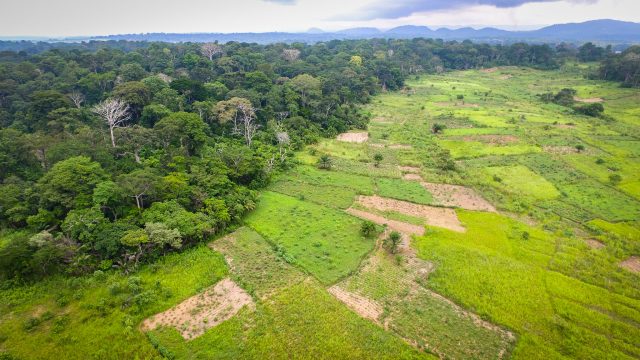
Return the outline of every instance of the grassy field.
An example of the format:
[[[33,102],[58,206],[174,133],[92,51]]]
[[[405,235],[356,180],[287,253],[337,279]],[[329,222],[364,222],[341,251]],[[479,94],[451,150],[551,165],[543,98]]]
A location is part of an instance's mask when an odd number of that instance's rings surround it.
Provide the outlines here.
[[[410,78],[402,91],[378,94],[365,109],[371,116],[368,142],[355,144],[328,138],[295,154],[299,165],[276,178],[240,229],[211,243],[169,256],[128,276],[114,270],[78,279],[54,278],[42,283],[0,291],[0,350],[20,358],[110,359],[117,358],[233,359],[237,358],[310,359],[416,358],[483,359],[507,358],[520,359],[640,359],[640,276],[619,264],[640,253],[640,91],[587,78],[593,67],[569,64],[558,71],[542,71],[515,67],[454,72]],[[456,209],[451,216],[465,228],[463,233],[427,225],[424,235],[411,237],[411,247],[392,255],[380,247],[381,239],[365,238],[360,231],[363,220],[344,211],[360,211],[392,228],[422,230],[429,218],[408,209],[376,209],[354,202],[359,195],[373,195],[427,205],[448,194],[429,193],[416,177],[430,182],[465,186],[497,207],[497,213]],[[176,329],[164,327],[145,334],[138,329],[143,319],[172,307],[228,276],[250,294],[255,304],[191,341],[185,341]],[[537,94],[575,88],[580,98],[602,98],[607,118],[592,118],[574,114],[569,108],[541,102]],[[353,306],[329,292],[335,285],[382,307],[374,321],[360,316]],[[332,158],[332,170],[319,170],[315,164],[324,153]],[[513,333],[514,339],[507,342],[497,329]],[[445,129],[434,135],[433,124],[443,125]],[[374,162],[375,153],[383,156],[379,165]],[[415,181],[401,179],[409,172]]]
[[[257,232],[275,245],[291,263],[296,264],[325,284],[330,284],[345,276],[357,268],[361,260],[373,247],[373,242],[362,237],[359,232],[361,222],[341,211],[322,206],[311,202],[272,192],[264,192],[260,200],[262,205],[247,217],[246,223]]]

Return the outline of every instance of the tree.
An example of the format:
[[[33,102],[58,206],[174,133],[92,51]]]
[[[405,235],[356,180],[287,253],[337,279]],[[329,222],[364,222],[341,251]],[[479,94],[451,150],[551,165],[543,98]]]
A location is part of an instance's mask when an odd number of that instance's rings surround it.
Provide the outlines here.
[[[282,53],[283,58],[288,61],[292,62],[298,59],[301,53],[300,50],[296,49],[284,49]]]
[[[319,159],[317,163],[318,168],[322,169],[329,170],[332,168],[333,162],[329,155],[323,154]]]
[[[155,173],[152,169],[140,169],[127,174],[122,175],[118,177],[117,182],[122,193],[127,196],[135,199],[136,205],[139,211],[144,208],[144,199],[147,197],[151,197],[155,195],[157,190],[157,187],[161,180],[160,176]]]
[[[81,108],[82,103],[85,101],[85,95],[78,91],[75,91],[71,93],[68,96],[74,104],[78,109]]]
[[[76,156],[56,163],[38,182],[38,192],[40,199],[41,206],[46,209],[52,209],[59,213],[66,214],[67,211],[76,208],[89,207],[92,203],[92,198],[93,190],[97,184],[104,180],[106,176],[100,164],[92,161],[88,157],[82,156]]]
[[[321,81],[318,79],[308,74],[300,74],[295,77],[288,82],[289,86],[296,92],[299,94],[302,106],[307,106],[309,98],[313,98],[321,95]]]
[[[579,153],[585,150],[585,146],[581,144],[577,144],[575,147],[575,148]]]
[[[377,231],[376,227],[374,223],[370,221],[363,221],[361,225],[360,231],[361,235],[367,238],[371,238],[375,236],[377,232]]]
[[[384,158],[382,154],[378,153],[377,153],[375,154],[374,155],[374,164],[377,168],[379,166],[381,162]]]
[[[114,149],[116,145],[114,134],[114,129],[122,127],[130,118],[129,107],[125,102],[119,99],[109,99],[100,103],[93,108],[93,112],[102,118],[107,124],[109,128],[112,145]]]
[[[238,106],[245,142],[248,147],[251,147],[253,139],[257,130],[259,126],[256,122],[256,117],[255,110],[250,103],[242,103],[238,105]]]
[[[221,54],[222,54],[223,51],[221,46],[216,43],[206,43],[201,46],[201,51],[202,55],[206,57],[211,61],[212,61],[215,56]]]
[[[185,149],[188,155],[195,155],[205,143],[207,139],[207,126],[200,117],[196,114],[184,112],[176,112],[162,119],[154,126],[154,130],[158,133],[159,138],[164,142],[165,147],[172,145]]]
[[[397,253],[398,249],[399,246],[402,239],[402,235],[398,232],[396,231],[392,231],[389,235],[384,241],[383,244],[386,249],[392,254],[393,254]]]

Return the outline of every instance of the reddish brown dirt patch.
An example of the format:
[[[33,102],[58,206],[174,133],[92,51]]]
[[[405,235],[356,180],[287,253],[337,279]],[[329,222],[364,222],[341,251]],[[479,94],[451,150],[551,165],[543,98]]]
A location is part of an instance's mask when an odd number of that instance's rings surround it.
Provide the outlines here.
[[[576,102],[587,103],[600,103],[604,102],[604,99],[598,97],[594,98],[581,98],[576,96],[574,99]]]
[[[513,75],[507,74],[503,75],[498,78],[502,80],[507,80],[513,77]]]
[[[483,69],[479,70],[484,73],[492,73],[497,71],[499,69],[495,67],[492,68]]]
[[[601,249],[605,247],[605,244],[597,240],[593,239],[588,239],[584,241],[588,244],[586,245],[593,249]]]
[[[408,173],[420,173],[421,169],[417,167],[405,166],[398,166],[398,168],[401,172]]]
[[[351,132],[347,133],[343,133],[339,135],[338,134],[337,140],[339,141],[357,143],[363,143],[367,141],[368,139],[368,133],[366,132]]]
[[[365,207],[382,211],[392,211],[420,218],[424,218],[426,223],[431,226],[440,227],[459,232],[465,232],[466,230],[462,225],[459,220],[456,213],[453,209],[421,205],[403,201],[375,196],[359,196],[356,202]],[[406,231],[406,233],[411,233]]]
[[[245,306],[254,307],[252,297],[230,279],[226,278],[199,294],[187,299],[173,308],[144,320],[141,326],[143,331],[151,330],[164,326],[170,326],[176,328],[185,340],[191,340],[203,334],[206,330],[219,324],[231,318]]]
[[[452,206],[470,210],[481,211],[496,212],[496,208],[473,190],[464,186],[444,184],[437,184],[424,182],[420,184],[427,189],[432,195],[436,204],[443,206]]]
[[[377,322],[383,312],[382,306],[374,301],[358,294],[346,291],[337,285],[334,285],[328,289],[329,292],[348,307],[362,317]]]
[[[476,135],[474,136],[464,136],[462,141],[477,141],[490,144],[499,145],[503,145],[513,143],[519,141],[518,137],[511,135]]]
[[[633,256],[623,261],[618,265],[621,267],[627,270],[637,274],[640,273],[640,257],[636,256]]]
[[[353,208],[348,208],[346,212],[357,217],[367,220],[371,221],[379,225],[387,225],[391,229],[396,231],[405,233],[409,234],[422,235],[424,234],[424,228],[420,226],[393,220],[389,220],[382,216]]]

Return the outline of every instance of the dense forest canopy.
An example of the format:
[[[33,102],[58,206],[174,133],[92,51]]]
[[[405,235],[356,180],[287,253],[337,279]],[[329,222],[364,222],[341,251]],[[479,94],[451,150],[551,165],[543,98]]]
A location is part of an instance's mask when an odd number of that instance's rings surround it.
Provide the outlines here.
[[[402,88],[406,77],[422,73],[507,65],[529,66],[544,69],[557,68],[564,60],[604,61],[601,77],[638,86],[638,47],[631,48],[619,55],[591,44],[576,48],[564,43],[556,47],[520,43],[507,46],[419,39],[409,40],[382,40],[378,39],[305,44],[181,44],[126,42],[97,42],[30,52],[0,52],[0,223],[7,242],[0,250],[0,278],[25,280],[59,272],[78,274],[116,267],[129,271],[142,262],[202,240],[239,222],[244,214],[255,207],[256,190],[267,184],[274,173],[291,165],[291,152],[324,136],[332,136],[352,128],[364,128],[368,119],[358,108],[377,92]]]

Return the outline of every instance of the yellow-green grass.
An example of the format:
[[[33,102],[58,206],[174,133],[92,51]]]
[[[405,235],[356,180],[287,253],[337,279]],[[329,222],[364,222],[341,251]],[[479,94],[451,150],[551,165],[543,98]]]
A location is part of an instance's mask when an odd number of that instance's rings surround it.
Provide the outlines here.
[[[529,197],[536,199],[553,199],[560,195],[559,191],[548,181],[543,177],[535,173],[525,166],[521,165],[505,166],[488,167],[481,170],[484,175],[484,181],[493,186],[511,193],[522,196]]]
[[[246,219],[246,223],[257,232],[277,247],[286,259],[290,262],[296,264],[325,284],[333,283],[356,269],[361,260],[373,247],[373,241],[360,236],[360,228],[362,221],[339,210],[323,206],[307,201],[281,194],[267,191],[261,195],[259,206]]]
[[[379,178],[375,180],[377,194],[383,197],[387,197],[411,202],[421,204],[429,204],[433,202],[433,199],[430,193],[418,182],[399,179]]]
[[[167,328],[152,332],[152,338],[177,359],[353,359],[436,359],[431,355],[420,352],[385,330],[371,322],[360,317],[334,298],[322,287],[312,281],[306,281],[281,291],[264,302],[258,302],[255,311],[243,310],[233,318],[208,331],[202,336],[188,342],[183,339],[175,329]]]
[[[286,262],[282,257],[278,256],[271,245],[257,233],[248,227],[242,227],[232,233],[211,243],[211,247],[221,252],[230,263],[232,269],[230,276],[246,291],[258,298],[262,298],[278,290],[299,282],[304,279],[302,273]]]
[[[468,231],[462,235],[445,230],[433,228],[425,235],[414,240],[420,256],[437,264],[436,270],[429,278],[429,286],[493,321],[513,329],[520,338],[513,353],[515,359],[548,358],[583,358],[587,359],[610,358],[627,359],[638,355],[638,348],[635,340],[637,329],[626,332],[618,329],[629,329],[627,321],[636,322],[640,319],[640,301],[626,297],[549,270],[548,265],[562,249],[562,240],[543,231],[521,224],[497,214],[476,213],[460,211],[459,216]],[[613,302],[625,305],[612,306]],[[596,319],[592,325],[590,319]]]
[[[0,335],[3,339],[0,348],[21,359],[135,359],[150,359],[158,357],[158,353],[139,330],[138,325],[146,317],[165,310],[215,283],[228,273],[222,256],[203,245],[179,254],[171,254],[129,276],[113,271],[105,274],[75,278],[56,277],[35,284],[16,287],[0,291]]]
[[[566,197],[566,201],[588,211],[592,212],[596,217],[609,221],[622,221],[637,220],[640,216],[640,203],[634,199],[612,188],[592,180],[586,180],[578,183],[567,185],[562,185],[558,188]]]
[[[450,151],[452,156],[457,159],[462,159],[485,156],[492,155],[514,155],[541,152],[541,150],[539,146],[523,144],[509,145],[499,145],[487,144],[482,142],[476,141],[441,140],[438,144]]]

